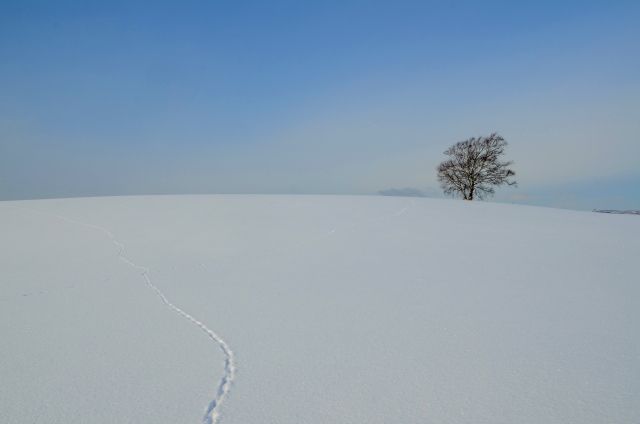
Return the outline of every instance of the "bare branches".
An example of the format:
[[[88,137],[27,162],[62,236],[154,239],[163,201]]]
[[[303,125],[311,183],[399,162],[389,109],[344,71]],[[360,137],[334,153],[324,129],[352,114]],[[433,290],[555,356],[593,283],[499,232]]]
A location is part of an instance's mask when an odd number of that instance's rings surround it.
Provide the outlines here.
[[[443,153],[450,157],[437,167],[439,181],[445,194],[458,195],[467,200],[478,198],[482,199],[495,193],[495,187],[503,185],[515,186],[516,182],[511,179],[516,173],[509,167],[514,163],[510,161],[499,161],[508,143],[498,133],[493,133],[487,137],[473,137],[457,143],[449,148]]]

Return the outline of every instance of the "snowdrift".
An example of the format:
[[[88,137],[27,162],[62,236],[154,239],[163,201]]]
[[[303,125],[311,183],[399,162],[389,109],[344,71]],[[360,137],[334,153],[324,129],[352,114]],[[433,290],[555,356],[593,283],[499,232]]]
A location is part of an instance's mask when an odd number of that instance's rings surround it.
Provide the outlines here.
[[[0,202],[0,423],[223,423],[227,424],[426,423],[640,423],[640,289],[637,263],[640,256],[640,220],[636,217],[498,204],[411,198],[352,196],[144,196]]]

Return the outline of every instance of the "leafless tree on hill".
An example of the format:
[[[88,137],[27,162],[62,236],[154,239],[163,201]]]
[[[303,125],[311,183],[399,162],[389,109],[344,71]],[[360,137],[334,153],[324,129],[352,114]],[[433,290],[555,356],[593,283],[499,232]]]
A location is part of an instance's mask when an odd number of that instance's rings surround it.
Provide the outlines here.
[[[455,144],[443,153],[450,157],[437,167],[439,181],[445,194],[457,195],[466,200],[482,199],[495,194],[495,187],[503,185],[515,186],[517,182],[512,179],[516,174],[510,167],[513,161],[500,161],[508,142],[496,132],[486,137],[473,137]]]

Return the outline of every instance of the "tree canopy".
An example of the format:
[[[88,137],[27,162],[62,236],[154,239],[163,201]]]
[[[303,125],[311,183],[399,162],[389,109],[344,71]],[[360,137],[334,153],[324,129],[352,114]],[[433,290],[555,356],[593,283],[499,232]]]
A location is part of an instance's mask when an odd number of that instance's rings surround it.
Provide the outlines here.
[[[450,157],[437,167],[439,181],[446,194],[457,195],[466,200],[472,200],[476,198],[482,199],[495,194],[495,187],[503,185],[514,186],[518,183],[511,178],[516,174],[510,167],[513,161],[501,161],[507,142],[497,132],[485,137],[473,137],[455,144],[443,153]]]

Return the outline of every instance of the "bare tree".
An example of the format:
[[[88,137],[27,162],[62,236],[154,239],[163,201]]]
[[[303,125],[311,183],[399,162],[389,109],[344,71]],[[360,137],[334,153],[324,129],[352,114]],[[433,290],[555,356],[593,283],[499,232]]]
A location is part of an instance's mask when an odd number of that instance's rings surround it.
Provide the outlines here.
[[[514,162],[500,160],[508,143],[498,133],[493,133],[487,137],[473,137],[455,144],[443,153],[451,157],[443,162],[437,168],[439,181],[445,194],[460,195],[464,200],[482,199],[495,193],[494,187],[504,185],[515,186],[516,182],[511,179],[516,173],[508,167]]]

